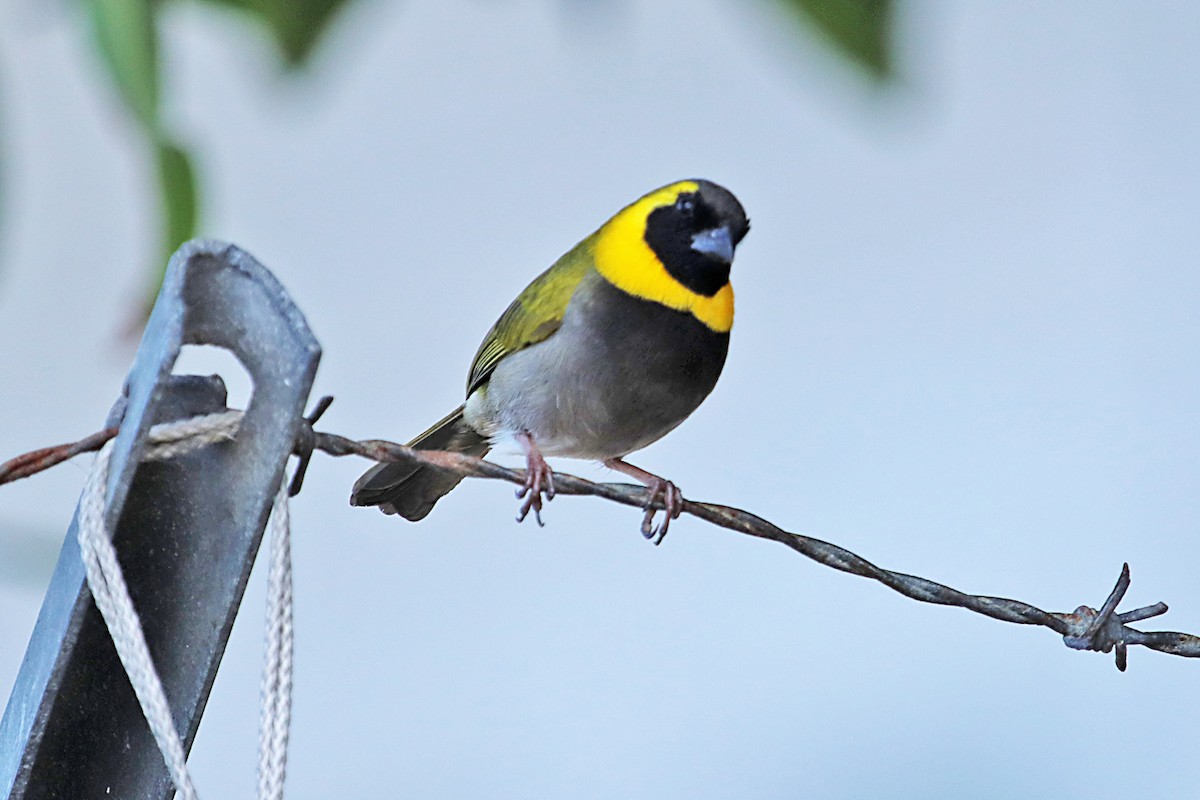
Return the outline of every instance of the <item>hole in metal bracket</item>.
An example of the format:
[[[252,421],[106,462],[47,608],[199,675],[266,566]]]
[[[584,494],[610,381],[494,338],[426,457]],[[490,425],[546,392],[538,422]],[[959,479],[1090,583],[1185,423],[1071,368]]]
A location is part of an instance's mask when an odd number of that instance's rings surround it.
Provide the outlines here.
[[[237,409],[247,409],[253,390],[253,382],[251,376],[232,352],[224,348],[211,345],[183,345],[172,369],[172,374],[181,375],[219,375],[224,382],[228,392],[227,407]]]

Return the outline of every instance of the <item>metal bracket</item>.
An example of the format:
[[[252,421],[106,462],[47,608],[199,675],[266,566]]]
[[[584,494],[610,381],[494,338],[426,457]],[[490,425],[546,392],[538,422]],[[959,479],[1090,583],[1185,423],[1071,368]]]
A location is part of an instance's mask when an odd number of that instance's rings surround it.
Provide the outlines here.
[[[249,254],[229,244],[193,240],[172,255],[165,279],[110,425],[121,422],[110,465],[107,521],[151,652],[186,747],[190,749],[255,558],[275,494],[292,451],[320,356],[320,347],[281,284]],[[77,515],[68,533],[0,727],[0,796],[15,800],[50,798],[170,798],[175,790],[86,584],[76,538]],[[213,344],[233,351],[252,378],[254,390],[236,439],[163,462],[140,462],[149,428],[155,423],[223,410],[226,392],[219,377],[175,376],[170,373],[183,344]]]

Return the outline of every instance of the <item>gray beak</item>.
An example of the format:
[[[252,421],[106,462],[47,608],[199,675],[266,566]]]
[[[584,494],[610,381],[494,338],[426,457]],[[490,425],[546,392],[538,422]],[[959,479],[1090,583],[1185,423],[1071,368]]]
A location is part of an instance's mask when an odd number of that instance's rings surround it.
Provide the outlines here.
[[[694,235],[692,241],[692,250],[711,256],[726,264],[731,264],[734,256],[734,246],[729,228],[722,226],[717,228],[703,231]]]

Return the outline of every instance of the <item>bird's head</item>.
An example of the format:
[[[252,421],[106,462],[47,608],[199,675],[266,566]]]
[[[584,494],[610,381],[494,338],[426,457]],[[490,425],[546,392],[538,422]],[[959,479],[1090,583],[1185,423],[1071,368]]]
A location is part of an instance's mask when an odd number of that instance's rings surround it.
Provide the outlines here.
[[[673,184],[656,193],[657,201],[646,213],[643,239],[670,275],[690,290],[705,296],[713,296],[728,282],[730,269],[736,248],[749,230],[749,221],[742,206],[733,194],[723,187],[707,180],[691,180]]]

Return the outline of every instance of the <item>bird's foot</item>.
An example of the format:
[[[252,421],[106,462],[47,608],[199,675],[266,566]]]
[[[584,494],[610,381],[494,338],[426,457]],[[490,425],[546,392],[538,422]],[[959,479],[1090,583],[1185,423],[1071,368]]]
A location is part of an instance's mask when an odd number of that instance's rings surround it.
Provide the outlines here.
[[[641,525],[642,535],[656,545],[660,545],[668,531],[671,520],[679,517],[682,512],[683,504],[683,497],[677,486],[669,480],[658,478],[655,483],[648,485],[649,492],[644,516]],[[653,520],[657,510],[653,505],[655,500],[661,498],[663,502],[664,508],[664,515],[661,525],[653,526]]]
[[[670,522],[681,515],[683,508],[683,495],[674,483],[628,463],[618,458],[605,461],[606,466],[634,478],[646,485],[648,489],[644,515],[640,529],[644,537],[658,546],[668,533]],[[661,499],[664,509],[664,516],[661,525],[654,526],[654,517],[658,510],[654,504]]]
[[[540,515],[543,505],[543,496],[546,502],[553,499],[555,495],[553,480],[553,472],[528,434],[524,434],[517,437],[526,453],[526,473],[524,485],[516,491],[516,498],[523,499],[516,518],[517,522],[523,522],[532,510],[539,527],[545,527]]]

